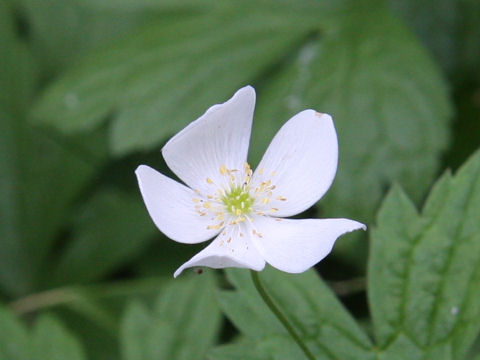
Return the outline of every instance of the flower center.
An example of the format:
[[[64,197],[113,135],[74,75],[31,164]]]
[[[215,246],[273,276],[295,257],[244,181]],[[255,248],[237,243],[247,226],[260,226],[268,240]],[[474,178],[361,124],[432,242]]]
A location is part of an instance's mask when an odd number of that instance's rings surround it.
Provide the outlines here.
[[[225,194],[221,199],[227,211],[228,212],[235,216],[248,215],[252,210],[252,206],[254,202],[254,198],[251,197],[248,190],[248,186],[233,186]]]
[[[253,173],[248,163],[245,163],[243,171],[239,169],[228,169],[225,164],[220,165],[219,172],[223,179],[217,183],[210,178],[205,179],[206,183],[211,186],[211,190],[207,190],[207,194],[203,194],[198,190],[194,190],[199,196],[192,199],[194,204],[195,211],[198,215],[207,217],[211,222],[206,228],[219,230],[228,225],[236,225],[247,221],[251,224],[254,220],[254,216],[264,216],[275,213],[279,210],[277,207],[271,207],[270,201],[286,201],[287,199],[279,195],[275,197],[273,193],[276,188],[271,179],[276,175],[272,172],[269,179],[254,185],[251,184]],[[252,233],[258,237],[262,237],[260,233],[252,228]],[[264,175],[261,167],[258,171],[260,176]],[[243,236],[241,232],[239,236]]]

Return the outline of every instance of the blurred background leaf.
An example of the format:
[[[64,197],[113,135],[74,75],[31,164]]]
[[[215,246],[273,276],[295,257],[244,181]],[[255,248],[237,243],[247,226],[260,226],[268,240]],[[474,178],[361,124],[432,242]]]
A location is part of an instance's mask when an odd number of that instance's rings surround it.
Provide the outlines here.
[[[52,277],[54,283],[60,284],[69,282],[80,282],[87,283],[101,278],[124,263],[133,259],[146,249],[157,231],[153,224],[145,215],[145,208],[138,200],[138,195],[126,194],[114,189],[106,189],[94,194],[91,199],[79,209],[73,221],[71,239],[67,247],[62,253]]]
[[[29,359],[40,360],[61,360],[65,359],[80,360],[86,359],[84,351],[78,340],[58,320],[51,316],[47,315],[42,315],[35,321],[35,325],[31,331],[27,330],[21,322],[7,309],[0,305],[0,360],[25,360]]]
[[[7,309],[0,305],[0,360],[26,360],[30,359],[30,349],[28,335],[27,331],[22,323],[11,314]]]
[[[220,312],[214,298],[215,284],[210,273],[202,276],[187,277],[178,281],[172,281],[169,285],[164,287],[154,305],[153,312],[139,302],[133,302],[128,306],[122,321],[122,360],[185,360],[195,358],[202,359],[207,351],[215,342],[220,324]]]
[[[54,242],[56,233],[66,220],[66,210],[86,180],[91,177],[94,163],[90,162],[76,142],[67,143],[50,131],[34,129],[27,123],[25,114],[32,96],[35,82],[35,65],[25,45],[14,33],[14,21],[11,10],[4,2],[0,2],[0,12],[4,29],[0,32],[1,45],[5,55],[0,57],[2,63],[1,68],[9,71],[1,71],[0,84],[0,115],[2,119],[0,123],[0,144],[4,160],[0,166],[2,189],[1,212],[0,273],[0,287],[12,294],[18,295],[33,290],[38,282],[38,274],[47,255]]]

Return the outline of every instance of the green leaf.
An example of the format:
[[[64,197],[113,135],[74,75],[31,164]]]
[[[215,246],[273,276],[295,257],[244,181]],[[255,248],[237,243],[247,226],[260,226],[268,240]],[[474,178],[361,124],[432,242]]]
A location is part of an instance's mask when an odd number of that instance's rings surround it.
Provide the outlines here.
[[[44,315],[37,319],[33,332],[33,342],[32,351],[35,355],[34,358],[40,360],[63,360],[67,359],[72,360],[81,360],[86,359],[82,346],[75,337],[54,318],[50,316]]]
[[[329,289],[312,270],[300,275],[285,274],[269,268],[261,272],[260,277],[265,288],[274,301],[307,344],[316,357],[324,359],[372,359],[371,344],[368,338],[342,306]],[[248,271],[242,270],[229,269],[227,273],[230,281],[235,287],[236,291],[224,291],[220,293],[219,298],[222,309],[228,317],[241,332],[245,336],[257,343],[261,350],[272,355],[274,359],[285,359],[284,355],[289,354],[291,358],[298,358],[290,354],[299,354],[296,343],[289,339],[289,335],[262,300],[254,287]],[[289,350],[279,351],[283,348]]]
[[[17,320],[13,314],[0,304],[0,360],[30,360],[29,341],[27,330],[26,330],[21,322]]]
[[[320,204],[328,216],[345,216],[368,222],[372,219],[386,185],[396,181],[404,185],[416,200],[420,199],[431,182],[439,164],[439,154],[447,145],[450,104],[444,81],[437,69],[420,45],[401,23],[381,7],[368,10],[359,9],[333,19],[338,24],[303,47],[294,61],[270,81],[261,94],[253,132],[253,156],[257,161],[276,131],[292,115],[305,108],[313,108],[333,115],[338,135],[340,153],[338,171],[334,185]]]
[[[156,146],[166,137],[177,131],[204,112],[208,106],[226,100],[234,91],[252,80],[273,63],[294,44],[301,40],[312,28],[312,16],[295,16],[294,11],[287,17],[270,11],[267,16],[251,11],[251,7],[235,8],[226,6],[220,10],[194,17],[185,15],[179,17],[174,21],[158,21],[108,46],[93,52],[46,90],[36,108],[33,115],[38,119],[68,133],[89,129],[106,119],[107,114],[114,113],[111,125],[110,145],[113,151],[119,154],[139,149],[147,149]]]
[[[90,200],[81,207],[74,217],[71,240],[61,257],[53,275],[54,283],[73,282],[84,282],[97,279],[137,256],[150,243],[157,231],[154,225],[148,217],[144,206],[138,194],[133,195],[116,190],[107,188],[95,193]]]
[[[220,324],[220,313],[214,298],[214,282],[211,276],[205,274],[201,276],[186,277],[171,282],[165,286],[157,300],[153,310],[150,310],[140,303],[136,302],[131,303],[127,309],[123,319],[121,335],[122,349],[122,359],[127,360],[173,360],[202,359],[215,340]]]
[[[444,174],[431,191],[421,214],[418,214],[413,204],[399,188],[395,187],[386,198],[378,215],[377,228],[373,231],[369,267],[369,298],[377,342],[386,355],[408,348],[419,356],[407,358],[450,359],[463,359],[480,329],[480,183],[480,152],[476,152],[461,168],[453,178],[448,171]]]

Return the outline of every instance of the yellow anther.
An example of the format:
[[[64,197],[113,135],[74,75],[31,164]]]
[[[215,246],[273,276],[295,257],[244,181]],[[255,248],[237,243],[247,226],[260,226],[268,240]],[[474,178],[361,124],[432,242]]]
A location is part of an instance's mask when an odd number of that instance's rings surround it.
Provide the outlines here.
[[[225,165],[226,164],[222,164],[219,170],[220,170],[221,175],[226,175],[228,171]]]
[[[253,235],[255,235],[261,238],[263,237],[262,234],[258,232],[254,229],[252,231]]]
[[[271,212],[275,212],[279,210],[278,208],[271,208],[270,210]]]
[[[235,212],[235,214],[239,216],[239,215],[243,214],[242,213],[241,209],[236,209]]]
[[[287,199],[286,198],[281,196],[277,196],[276,199],[282,201],[286,201]]]
[[[196,198],[195,199],[194,197],[193,202],[196,203],[200,202],[200,199]]]
[[[260,174],[258,175],[263,175],[264,171],[264,168],[259,168],[258,173]]]
[[[207,178],[206,181],[208,184],[213,184],[213,181],[209,178]]]
[[[207,208],[211,208],[211,203],[209,202],[205,202],[203,205],[203,207],[209,209]]]
[[[222,220],[222,222],[216,225],[211,225],[207,226],[207,229],[214,229],[218,230],[224,226],[224,222]]]
[[[269,198],[263,198],[261,201],[261,203],[266,204],[267,204],[271,201],[270,200]]]

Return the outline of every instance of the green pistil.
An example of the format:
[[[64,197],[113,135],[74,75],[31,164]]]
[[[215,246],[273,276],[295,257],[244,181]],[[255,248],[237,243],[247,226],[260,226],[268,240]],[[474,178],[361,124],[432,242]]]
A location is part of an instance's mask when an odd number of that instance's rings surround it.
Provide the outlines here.
[[[227,211],[232,214],[238,216],[250,213],[254,200],[249,194],[248,189],[244,189],[243,187],[238,186],[234,187],[221,198],[225,206]]]

